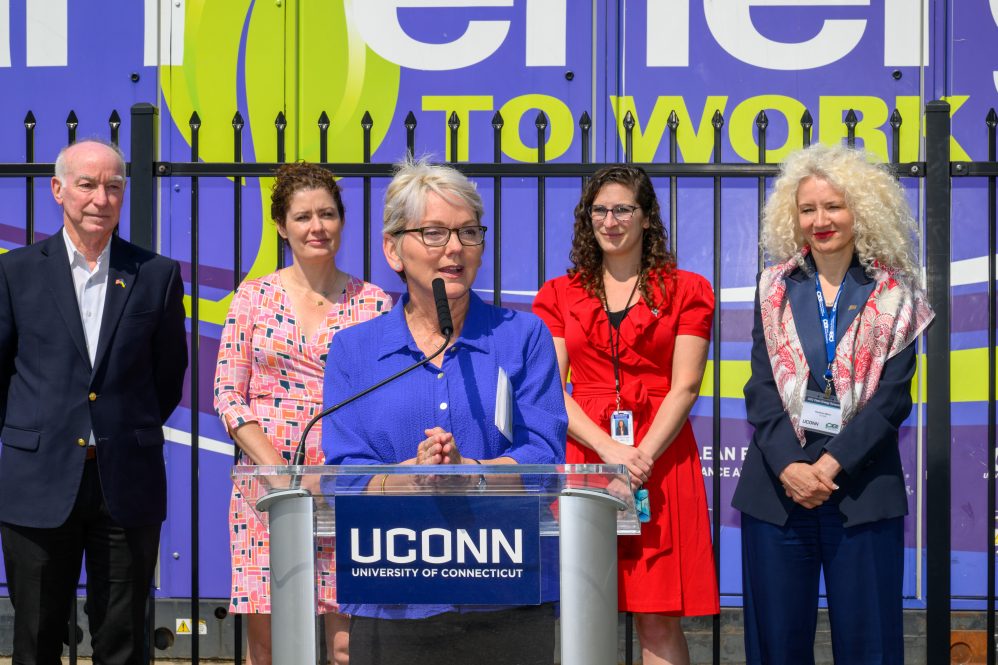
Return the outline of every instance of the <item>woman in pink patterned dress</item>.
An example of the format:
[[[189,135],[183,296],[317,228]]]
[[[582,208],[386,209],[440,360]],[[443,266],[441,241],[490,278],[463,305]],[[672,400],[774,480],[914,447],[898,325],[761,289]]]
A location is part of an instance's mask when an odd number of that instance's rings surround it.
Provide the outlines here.
[[[321,407],[324,369],[330,341],[336,331],[387,312],[393,302],[381,289],[338,270],[335,259],[344,223],[344,210],[338,186],[329,172],[313,164],[299,163],[279,167],[273,189],[271,215],[294,257],[291,266],[260,278],[245,280],[235,293],[220,341],[215,383],[215,407],[238,448],[240,464],[276,465],[289,464],[303,427]],[[247,614],[248,664],[271,664],[269,564],[269,534],[238,491],[234,489],[230,507],[230,532],[232,563],[231,612]],[[317,564],[318,613],[325,615],[326,640],[338,665],[347,663],[349,617],[337,613],[332,541],[318,543]],[[306,465],[323,464],[320,427],[316,425],[307,442]]]

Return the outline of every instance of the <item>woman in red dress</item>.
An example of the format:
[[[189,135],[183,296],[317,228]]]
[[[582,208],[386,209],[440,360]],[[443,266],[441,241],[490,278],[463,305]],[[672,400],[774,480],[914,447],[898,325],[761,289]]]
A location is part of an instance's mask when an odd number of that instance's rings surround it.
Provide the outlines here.
[[[547,282],[537,294],[532,309],[546,322],[553,336],[563,381],[572,383],[565,400],[569,416],[567,463],[624,464],[630,472],[633,488],[646,488],[652,515],[639,536],[619,539],[619,610],[634,612],[644,663],[689,664],[689,652],[679,618],[718,613],[719,607],[706,498],[698,450],[688,418],[699,391],[705,367],[713,313],[713,295],[709,283],[699,275],[679,270],[668,248],[659,206],[651,181],[642,169],[629,166],[611,166],[598,171],[586,186],[576,210],[569,274]],[[627,423],[619,431],[610,421]]]

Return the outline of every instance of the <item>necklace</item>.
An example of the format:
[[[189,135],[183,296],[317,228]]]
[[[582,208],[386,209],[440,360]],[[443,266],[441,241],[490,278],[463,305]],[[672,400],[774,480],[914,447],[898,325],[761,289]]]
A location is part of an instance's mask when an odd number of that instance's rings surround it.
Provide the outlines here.
[[[330,294],[341,293],[345,290],[345,283],[342,289],[336,290],[341,277],[346,273],[337,272],[330,288],[318,290],[311,288],[307,283],[303,284],[299,284],[297,279],[293,280],[294,286],[302,291],[306,299],[310,300],[317,307],[327,306],[331,300]]]

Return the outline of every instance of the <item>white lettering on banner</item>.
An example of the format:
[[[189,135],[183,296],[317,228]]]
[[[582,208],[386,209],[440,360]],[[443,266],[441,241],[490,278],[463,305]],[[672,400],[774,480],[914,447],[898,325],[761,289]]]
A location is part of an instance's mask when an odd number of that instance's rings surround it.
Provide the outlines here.
[[[507,38],[511,24],[510,20],[469,20],[467,28],[460,37],[445,43],[426,43],[413,38],[405,32],[399,21],[398,9],[406,8],[514,7],[513,0],[345,0],[347,14],[369,47],[382,57],[401,66],[419,70],[438,71],[461,69],[479,63],[494,54]],[[566,60],[567,40],[567,0],[526,0],[526,39],[525,56],[526,66],[564,66]]]
[[[28,67],[61,67],[68,65],[68,42],[67,33],[68,15],[67,0],[32,0],[26,3],[26,63]]]
[[[662,66],[689,67],[690,23],[689,0],[648,0],[647,7],[646,36],[646,63],[648,67]]]
[[[182,3],[156,0],[144,0],[144,46],[143,65],[148,66],[170,65],[178,66],[183,64],[185,25],[185,11]]]
[[[471,66],[486,59],[500,47],[509,32],[510,22],[497,20],[470,20],[466,31],[454,41],[438,44],[425,43],[410,37],[401,26],[397,12],[399,8],[416,7],[426,8],[491,7],[512,7],[514,0],[347,0],[347,9],[354,25],[370,48],[387,60],[412,69],[435,71],[459,69]]]
[[[410,563],[416,560],[416,554],[414,548],[410,547],[408,551],[403,557],[396,554],[395,544],[397,536],[405,536],[408,541],[412,542],[416,542],[416,531],[406,528],[394,528],[388,530],[386,534],[386,557],[388,561],[395,563]],[[375,536],[381,530],[375,529]]]
[[[492,556],[492,562],[496,563],[500,561],[500,547],[505,550],[510,559],[514,563],[523,563],[522,544],[522,531],[519,529],[514,530],[514,540],[515,546],[511,547],[504,534],[499,529],[493,529]]]
[[[566,62],[567,30],[567,0],[526,0],[526,66],[564,66]]]
[[[488,540],[486,529],[479,529],[478,541],[477,545],[468,531],[464,529],[459,529],[457,534],[458,544],[458,563],[466,563],[466,552],[470,552],[477,563],[486,563],[488,554],[487,547]]]
[[[372,548],[372,553],[369,555],[361,555],[359,551],[359,529],[351,528],[351,560],[356,562],[365,563],[374,563],[381,560],[381,529],[373,529]]]
[[[869,0],[704,0],[703,7],[708,26],[719,46],[732,56],[748,64],[774,70],[805,70],[832,64],[848,54],[857,46],[867,27],[865,19],[826,19],[819,33],[807,41],[796,43],[777,42],[764,37],[751,22],[751,8],[769,6],[870,6]],[[690,59],[690,0],[647,0],[646,63],[648,67],[688,67]],[[928,64],[928,2],[924,0],[884,0],[884,66],[916,66]],[[990,0],[998,22],[997,0]]]
[[[506,534],[500,529],[479,529],[477,542],[465,529],[450,530],[438,527],[425,529],[418,533],[414,530],[406,528],[394,528],[387,530],[382,539],[382,528],[371,528],[371,552],[363,555],[360,550],[360,528],[350,528],[351,560],[357,563],[368,564],[380,562],[384,551],[384,559],[396,564],[412,563],[418,558],[428,564],[445,564],[455,561],[455,549],[457,563],[464,563],[472,558],[478,563],[499,564],[506,558],[510,563],[523,564],[523,535],[521,529],[513,529],[512,544]],[[439,542],[438,554],[433,554],[435,539]],[[419,544],[419,553],[414,545]]]
[[[861,40],[866,27],[866,21],[853,19],[826,19],[817,35],[806,41],[794,43],[776,42],[765,37],[753,26],[750,9],[754,6],[821,5],[850,6],[869,6],[869,0],[704,0],[704,12],[709,28],[720,46],[733,56],[751,65],[774,70],[803,70],[821,67],[837,61],[853,50]]]
[[[884,35],[884,67],[925,66],[929,65],[929,3],[922,0],[885,0],[884,18],[886,27]]]
[[[10,38],[10,0],[0,0],[0,67],[11,67]]]
[[[452,561],[452,549],[451,532],[442,528],[431,528],[422,531],[422,544],[421,561],[432,564],[443,564]],[[432,548],[431,538],[435,536],[439,537],[442,548],[442,553],[438,555],[431,554]]]

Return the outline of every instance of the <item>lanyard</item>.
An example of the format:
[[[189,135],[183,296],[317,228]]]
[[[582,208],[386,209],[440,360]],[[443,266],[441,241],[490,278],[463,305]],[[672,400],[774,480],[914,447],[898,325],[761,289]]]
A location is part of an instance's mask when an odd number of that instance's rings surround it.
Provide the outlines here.
[[[604,294],[603,304],[607,317],[610,339],[610,343],[611,357],[613,365],[616,397],[616,408],[619,412],[621,405],[621,395],[620,391],[621,385],[619,365],[619,355],[620,333],[618,328],[615,342],[614,337],[614,328],[610,319],[610,312],[608,302]],[[637,289],[638,283],[641,279],[639,274],[625,304],[624,311],[626,312]]]
[[[825,397],[831,397],[833,386],[832,366],[835,358],[837,312],[838,302],[842,292],[841,283],[832,306],[831,313],[827,310],[818,275],[815,272],[815,281],[817,300],[824,336],[827,364],[824,376],[826,382],[825,391]]]

